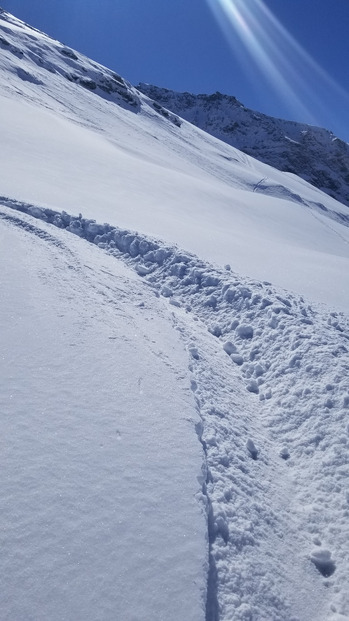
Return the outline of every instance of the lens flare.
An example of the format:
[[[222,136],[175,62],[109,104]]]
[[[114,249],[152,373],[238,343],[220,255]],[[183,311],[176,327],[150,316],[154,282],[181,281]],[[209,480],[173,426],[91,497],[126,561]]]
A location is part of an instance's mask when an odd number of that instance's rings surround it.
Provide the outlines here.
[[[331,112],[323,102],[328,100],[329,92],[333,100],[340,99],[343,105],[349,104],[349,95],[323,70],[282,25],[261,0],[206,0],[240,63],[245,69],[246,75],[252,80],[262,76],[280,100],[284,101],[289,111],[308,123],[318,124],[320,119],[330,119]]]

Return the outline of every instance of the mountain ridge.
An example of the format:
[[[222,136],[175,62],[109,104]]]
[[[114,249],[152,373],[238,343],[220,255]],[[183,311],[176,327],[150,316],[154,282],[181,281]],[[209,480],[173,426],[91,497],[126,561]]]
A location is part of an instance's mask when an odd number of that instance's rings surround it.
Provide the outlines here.
[[[349,144],[337,137],[330,130],[293,121],[284,120],[248,109],[235,97],[218,92],[209,95],[203,94],[196,95],[186,92],[178,92],[140,82],[136,88],[169,110],[219,139],[253,157],[284,172],[295,174],[349,207]]]

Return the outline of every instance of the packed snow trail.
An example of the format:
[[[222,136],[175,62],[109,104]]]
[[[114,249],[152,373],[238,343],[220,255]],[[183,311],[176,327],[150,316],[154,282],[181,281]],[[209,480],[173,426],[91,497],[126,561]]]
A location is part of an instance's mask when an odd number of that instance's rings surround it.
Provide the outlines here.
[[[240,278],[228,267],[220,270],[179,249],[135,233],[78,217],[8,200],[1,212],[6,219],[17,218],[27,227],[33,226],[33,217],[46,221],[39,224],[45,235],[54,230],[50,223],[88,240],[134,268],[159,298],[158,309],[168,305],[172,324],[186,344],[192,391],[201,422],[196,428],[207,463],[201,490],[206,498],[210,552],[206,620],[311,621],[336,621],[348,618],[349,548],[348,440],[349,380],[349,322],[344,314],[310,306],[305,300],[261,282]]]
[[[169,310],[160,308],[154,293],[130,269],[85,242],[26,216],[1,208],[0,221],[1,267],[0,271],[2,332],[0,364],[1,392],[0,579],[0,621],[150,621],[202,620],[204,615],[207,565],[206,522],[200,487],[203,457],[194,428],[198,421],[186,372],[187,359],[184,347],[171,326]]]

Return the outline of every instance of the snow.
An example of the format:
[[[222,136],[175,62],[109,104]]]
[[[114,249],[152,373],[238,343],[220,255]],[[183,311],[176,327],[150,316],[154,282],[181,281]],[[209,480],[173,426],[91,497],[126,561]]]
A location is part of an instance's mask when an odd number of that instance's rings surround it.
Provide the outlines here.
[[[231,621],[340,621],[349,618],[349,577],[348,410],[349,406],[348,233],[347,208],[293,176],[277,172],[183,122],[168,118],[123,80],[123,88],[131,99],[99,88],[112,73],[56,43],[5,15],[3,36],[13,48],[2,44],[0,78],[4,87],[0,97],[2,138],[0,198],[1,288],[1,415],[1,618],[10,621],[126,619],[132,621]],[[68,64],[79,77],[71,81],[65,77]],[[81,85],[82,75],[96,83],[95,89]],[[18,64],[37,81],[23,79]]]
[[[222,265],[229,263],[238,272],[300,293],[315,301],[330,304],[345,311],[349,306],[349,289],[335,274],[348,272],[349,241],[347,208],[297,177],[277,171],[225,144],[183,121],[180,127],[154,110],[149,100],[125,82],[119,92],[108,94],[99,88],[94,92],[71,80],[72,75],[102,84],[114,74],[76,53],[77,61],[62,54],[62,45],[31,31],[17,25],[16,29],[7,22],[3,36],[14,48],[2,47],[1,79],[4,86],[0,96],[1,116],[3,124],[0,163],[3,174],[1,194],[7,197],[67,211],[152,235],[179,245],[212,262]],[[40,80],[42,86],[19,78],[18,66]],[[127,104],[122,97],[125,92],[137,102],[137,107]]]
[[[229,270],[219,270],[189,254],[138,234],[51,211],[36,208],[35,216],[45,223],[46,238],[51,223],[61,228],[60,235],[79,232],[73,238],[82,244],[88,240],[112,255],[113,260],[124,261],[149,284],[152,301],[165,300],[171,316],[166,318],[179,334],[188,352],[187,362],[181,360],[183,376],[191,387],[201,422],[195,426],[205,454],[206,468],[202,491],[206,498],[210,560],[207,609],[213,620],[219,608],[221,618],[247,619],[254,617],[271,620],[283,618],[304,619],[329,619],[329,609],[348,614],[347,590],[348,568],[345,562],[348,552],[347,520],[349,508],[345,482],[348,474],[347,454],[348,432],[347,414],[349,402],[348,359],[349,322],[344,314],[316,311],[301,298],[274,289],[270,284],[242,279]],[[2,208],[6,220],[28,228],[32,218],[20,212],[34,212],[30,205],[12,203],[12,208]],[[149,304],[149,290],[135,307],[142,309]],[[291,565],[284,566],[287,557],[293,558]],[[180,567],[186,572],[186,564],[181,558]],[[321,584],[315,570],[325,578]],[[341,561],[341,570],[337,576],[337,566]],[[158,326],[162,339],[164,327]]]
[[[91,246],[66,239],[69,234],[44,228],[18,229],[21,222],[1,221],[1,247],[5,260],[1,274],[1,325],[7,328],[2,336],[1,501],[1,619],[15,621],[26,619],[135,619],[203,619],[206,554],[204,507],[199,499],[197,476],[201,476],[202,456],[194,429],[198,419],[185,376],[186,357],[165,310],[129,270]]]
[[[200,94],[180,93],[142,83],[137,87],[143,93],[208,133],[254,157],[280,170],[291,171],[348,206],[349,198],[348,174],[349,164],[349,144],[335,137],[332,132],[318,127],[271,117],[246,108],[234,97],[217,93],[210,95]]]

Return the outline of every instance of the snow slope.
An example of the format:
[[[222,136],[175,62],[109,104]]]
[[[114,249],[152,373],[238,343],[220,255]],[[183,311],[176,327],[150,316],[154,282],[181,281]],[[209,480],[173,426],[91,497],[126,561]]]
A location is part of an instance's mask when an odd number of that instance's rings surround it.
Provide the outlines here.
[[[176,620],[180,618],[198,621],[203,618],[206,568],[206,528],[197,479],[201,474],[203,458],[194,428],[198,419],[183,369],[187,364],[184,349],[180,346],[166,309],[161,310],[153,293],[129,270],[91,246],[58,230],[51,232],[48,226],[30,224],[31,218],[16,218],[1,208],[1,319],[2,331],[1,380],[1,577],[0,616],[3,621],[82,619]]]
[[[260,163],[158,108],[121,78],[4,13],[1,73],[1,169],[0,196],[2,352],[2,482],[0,488],[2,529],[1,616],[5,621],[76,619],[239,621],[342,621],[349,618],[349,568],[348,419],[349,397],[348,244],[347,209],[302,181]]]
[[[296,122],[279,119],[246,108],[235,97],[222,94],[218,92],[210,95],[194,95],[190,93],[180,93],[146,84],[139,84],[137,88],[166,108],[174,112],[205,131],[250,155],[280,170],[292,172],[348,206],[349,202],[349,144],[345,142],[326,129]]]
[[[128,436],[131,442],[118,458],[122,474],[117,481],[111,467],[101,460],[97,502],[92,504],[93,527],[99,519],[99,501],[103,509],[102,527],[109,519],[116,530],[107,543],[115,545],[111,565],[134,550],[119,581],[122,591],[134,590],[133,575],[142,581],[138,601],[142,601],[146,581],[133,566],[144,546],[154,546],[146,555],[150,579],[159,587],[157,572],[171,581],[165,602],[158,603],[157,591],[134,612],[126,596],[120,618],[204,618],[193,614],[187,598],[197,603],[205,585],[199,578],[205,563],[195,546],[199,543],[205,549],[198,507],[206,505],[208,538],[210,555],[207,588],[206,619],[321,620],[348,618],[349,608],[348,468],[349,360],[348,356],[349,320],[344,314],[315,311],[301,298],[275,290],[270,284],[242,279],[228,270],[219,270],[189,254],[135,233],[33,206],[13,202],[1,210],[3,220],[55,246],[54,261],[58,252],[78,274],[73,279],[86,280],[82,293],[95,289],[102,303],[95,308],[88,296],[70,294],[78,288],[62,268],[62,294],[68,295],[69,313],[61,301],[54,311],[60,316],[66,314],[71,325],[61,351],[62,361],[74,375],[73,393],[65,396],[70,410],[78,385],[86,386],[95,375],[106,380],[108,389],[97,393],[98,420],[92,419],[94,443],[97,426],[103,447],[105,435]],[[93,316],[108,340],[118,338],[117,359],[107,351],[94,360],[101,338],[99,327],[96,347],[90,336]],[[197,452],[184,433],[183,417],[188,417],[200,440],[206,464],[203,476],[199,476]],[[14,457],[14,468],[25,460],[31,436],[21,419],[14,424],[20,434],[19,454]],[[112,264],[124,261],[151,287],[120,279],[124,272]],[[76,349],[71,360],[68,345],[78,345],[85,331],[87,358],[79,356],[79,374],[75,373]],[[124,331],[132,317],[132,325],[145,310],[156,323],[151,329],[143,320],[142,331]],[[121,547],[115,520],[120,524],[120,511],[132,538],[132,545]],[[187,412],[176,396],[178,379],[191,388],[196,401],[186,398]],[[101,479],[121,491],[106,512]],[[100,599],[106,597],[107,612],[96,618],[111,618],[114,602],[107,590],[93,596],[98,610]],[[187,361],[177,351],[168,328],[173,325],[188,353]],[[144,499],[143,460],[154,475],[145,492],[147,508],[142,510]],[[49,426],[48,445],[58,423],[60,436],[68,433],[59,415]],[[112,255],[113,260],[93,254],[86,242],[92,242]],[[35,507],[9,505],[27,521],[28,510],[36,518]],[[181,588],[183,609],[171,609],[173,594]],[[152,403],[162,403],[155,415],[151,408],[145,418],[147,389]],[[155,455],[149,456],[149,425],[154,426]],[[114,430],[104,429],[105,402],[114,404],[107,420]],[[142,542],[134,539],[134,528],[140,516],[142,521]],[[175,373],[175,383],[166,383],[163,362]],[[174,487],[174,474],[182,484],[191,470],[189,489]],[[31,342],[24,339],[24,366],[28,373],[28,349],[32,350]],[[197,576],[191,593],[184,589],[188,575]],[[136,436],[128,430],[138,407],[143,411],[136,418]],[[189,517],[187,500],[192,511],[194,496],[198,505],[195,521]],[[74,322],[74,296],[79,309],[78,334]],[[60,539],[66,537],[67,520],[63,512]],[[111,378],[117,385],[117,396],[109,396]],[[105,335],[104,304],[111,315]],[[73,478],[86,475],[79,462],[78,472],[69,473]],[[45,344],[46,364],[51,364],[52,353]],[[177,580],[167,576],[167,563],[173,568]],[[83,436],[92,424],[84,415]],[[79,526],[81,507],[79,503],[74,517]],[[171,530],[170,549],[162,545]],[[49,271],[44,285],[53,280],[58,278]],[[35,294],[41,310],[45,295]],[[148,564],[152,552],[156,557],[155,566]],[[127,457],[136,443],[135,459]],[[55,575],[55,585],[61,598],[61,587]],[[18,494],[21,498],[23,481],[18,481]],[[159,514],[162,508],[167,518],[163,524]],[[53,399],[53,412],[62,406]],[[168,305],[165,324],[163,299]],[[22,300],[14,304],[9,307],[22,308]],[[160,357],[160,371],[153,358]],[[119,345],[126,338],[126,351]],[[202,422],[196,422],[195,407]],[[20,367],[14,386],[23,372]],[[91,464],[84,466],[89,477]],[[66,495],[67,481],[61,486]],[[50,494],[47,509],[52,510]],[[80,391],[76,403],[81,407]],[[176,548],[177,538],[184,544]],[[43,480],[43,494],[48,484]]]
[[[2,87],[0,98],[2,129],[2,145],[0,163],[2,172],[1,195],[71,212],[151,234],[188,249],[208,260],[220,264],[231,263],[236,271],[305,294],[313,300],[333,304],[335,308],[349,309],[349,287],[337,274],[348,274],[349,241],[347,208],[293,175],[282,173],[217,140],[185,122],[181,123],[156,110],[152,102],[115,74],[6,15],[1,21],[2,43],[0,76]]]

